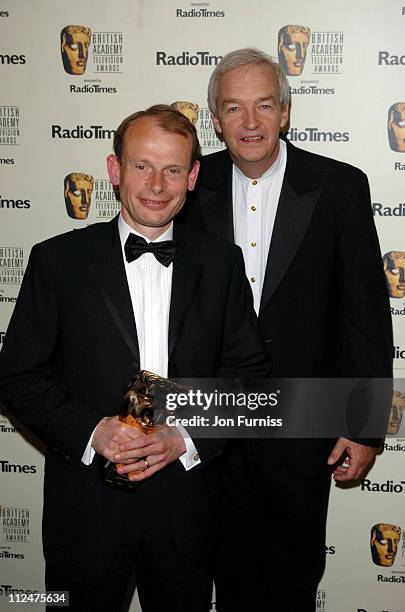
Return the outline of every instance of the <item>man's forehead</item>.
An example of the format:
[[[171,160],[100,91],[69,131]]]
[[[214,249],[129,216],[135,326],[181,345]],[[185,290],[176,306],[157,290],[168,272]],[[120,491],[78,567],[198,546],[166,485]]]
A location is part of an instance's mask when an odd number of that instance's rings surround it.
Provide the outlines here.
[[[257,80],[265,81],[266,92],[261,91],[260,94],[264,94],[269,97],[279,90],[278,80],[274,72],[270,66],[263,64],[247,64],[228,71],[220,78],[218,85],[219,94],[222,94],[222,97],[227,97],[230,93],[232,96],[232,88],[237,87],[242,79],[248,81],[251,79],[252,85],[251,89],[247,89],[242,92],[244,97],[256,97],[258,91],[252,88],[257,85]]]
[[[191,135],[186,135],[176,132],[170,132],[160,127],[157,117],[144,116],[131,123],[125,132],[123,140],[123,155],[128,160],[142,157],[143,161],[148,161],[150,154],[154,158],[163,158],[168,150],[169,159],[159,161],[167,161],[168,165],[183,165],[188,167],[191,156],[192,148],[192,140]]]
[[[231,81],[234,77],[236,78],[242,75],[248,75],[261,73],[270,75],[275,78],[274,72],[271,66],[267,64],[263,63],[248,63],[236,67],[229,70],[222,75],[220,82],[225,78]]]

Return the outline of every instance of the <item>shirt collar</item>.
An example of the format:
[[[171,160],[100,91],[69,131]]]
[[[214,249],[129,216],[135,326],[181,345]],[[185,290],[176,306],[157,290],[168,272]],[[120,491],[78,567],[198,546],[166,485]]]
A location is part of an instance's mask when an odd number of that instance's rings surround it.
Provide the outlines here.
[[[151,242],[151,240],[139,232],[136,231],[127,224],[124,220],[120,212],[118,222],[118,226],[121,244],[123,248],[130,233],[144,238],[147,243]],[[171,222],[170,227],[166,231],[152,242],[159,242],[173,239],[173,222]]]

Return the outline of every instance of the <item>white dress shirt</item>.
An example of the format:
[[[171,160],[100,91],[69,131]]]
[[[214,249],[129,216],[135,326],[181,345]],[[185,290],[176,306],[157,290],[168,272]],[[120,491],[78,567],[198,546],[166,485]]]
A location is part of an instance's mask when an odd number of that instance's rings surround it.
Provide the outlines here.
[[[150,243],[147,237],[133,230],[119,215],[118,226],[124,263],[137,331],[140,361],[140,369],[149,371],[166,378],[168,374],[168,342],[169,320],[173,267],[173,262],[167,267],[161,264],[152,253],[145,253],[130,263],[126,262],[124,247],[130,233],[140,236]],[[183,437],[186,447],[186,452],[179,459],[187,471],[201,462],[194,444],[182,425],[176,427]],[[91,446],[92,437],[81,460],[85,463],[91,463],[95,453]],[[173,223],[169,228],[153,242],[159,242],[173,239]]]
[[[255,311],[259,313],[260,302],[264,280],[269,249],[283,180],[286,166],[287,156],[286,143],[280,139],[280,147],[278,157],[269,169],[258,179],[250,179],[243,174],[237,166],[233,165],[233,213],[235,242],[242,250],[247,274],[253,294]]]

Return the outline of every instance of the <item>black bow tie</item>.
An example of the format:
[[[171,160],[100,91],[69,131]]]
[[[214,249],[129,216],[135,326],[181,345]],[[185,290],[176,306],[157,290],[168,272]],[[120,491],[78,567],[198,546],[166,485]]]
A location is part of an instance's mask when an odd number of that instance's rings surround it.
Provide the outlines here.
[[[126,241],[124,249],[127,262],[129,263],[138,258],[145,253],[152,253],[159,262],[166,267],[170,265],[176,254],[176,250],[177,246],[175,240],[170,240],[158,242],[148,242],[142,237],[130,233]]]

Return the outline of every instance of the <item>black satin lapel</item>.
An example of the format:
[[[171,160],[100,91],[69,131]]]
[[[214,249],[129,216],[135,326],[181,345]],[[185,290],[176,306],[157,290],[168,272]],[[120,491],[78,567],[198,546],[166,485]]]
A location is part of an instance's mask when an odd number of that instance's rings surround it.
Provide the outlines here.
[[[135,366],[139,367],[140,361],[136,327],[132,305],[123,259],[118,229],[116,218],[109,224],[111,232],[106,233],[106,238],[95,243],[95,260],[90,267],[89,272],[100,294],[100,298],[107,309],[123,341],[133,355]],[[129,337],[130,341],[127,340],[126,335]]]
[[[169,331],[168,354],[169,360],[180,337],[186,316],[193,300],[199,285],[203,268],[203,264],[193,257],[193,248],[189,245],[179,236],[179,232],[175,231],[175,238],[178,243],[177,253],[173,265],[173,270],[171,300],[169,319]]]
[[[263,311],[285,274],[304,237],[316,203],[321,193],[320,188],[310,192],[300,195],[293,190],[285,179],[281,192],[268,257],[260,306],[259,315]]]
[[[201,214],[203,221],[204,227],[208,233],[215,235],[231,242],[234,242],[233,214],[232,195],[232,171],[230,171],[225,181],[219,185],[217,189],[207,188],[204,194],[204,203],[201,207]]]

